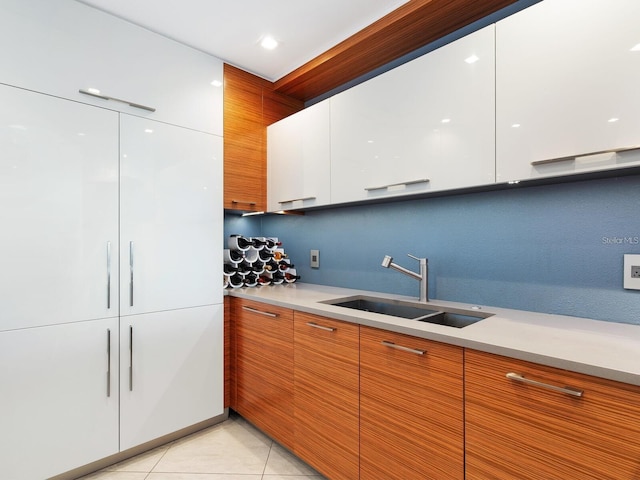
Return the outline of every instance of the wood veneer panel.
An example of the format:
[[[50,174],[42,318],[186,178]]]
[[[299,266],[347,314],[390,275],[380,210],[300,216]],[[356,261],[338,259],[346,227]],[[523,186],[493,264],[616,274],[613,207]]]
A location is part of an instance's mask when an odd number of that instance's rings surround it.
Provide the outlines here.
[[[460,479],[464,478],[463,432],[463,349],[401,334],[360,326],[360,480],[399,479]],[[396,350],[382,344],[384,340],[406,347],[427,351],[422,355]]]
[[[466,479],[573,480],[628,480],[640,478],[640,387],[620,383],[490,354],[467,350],[465,355],[466,405]],[[533,386],[518,383],[504,377],[509,372],[515,372],[529,378],[558,386],[570,386],[584,391],[584,396],[579,398]]]
[[[269,305],[236,298],[233,302],[235,329],[236,363],[236,411],[271,437],[289,449],[293,449],[294,440],[293,365],[293,311]],[[258,314],[245,310],[243,305],[263,312],[274,313],[275,317]]]
[[[231,319],[231,304],[230,297],[224,297],[224,407],[226,408],[230,407],[235,408],[235,396],[234,392],[235,388],[235,383],[234,379],[235,375],[235,369],[233,360],[234,356],[233,327]]]
[[[296,311],[294,315],[294,330],[295,344],[294,353],[295,415],[295,445],[294,452],[312,466],[332,480],[352,480],[359,477],[359,326]],[[335,330],[328,331],[308,326],[309,322]]]
[[[517,1],[515,0],[411,0],[399,8],[275,82],[275,89],[279,92],[305,101],[316,97],[386,64]]]

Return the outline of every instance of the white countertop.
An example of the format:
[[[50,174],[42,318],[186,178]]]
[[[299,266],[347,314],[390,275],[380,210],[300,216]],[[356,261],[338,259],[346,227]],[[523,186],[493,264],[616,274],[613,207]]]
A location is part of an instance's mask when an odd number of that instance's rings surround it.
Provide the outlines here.
[[[480,311],[494,315],[468,326],[458,328],[410,320],[319,303],[328,300],[356,295],[363,295],[417,302],[416,298],[397,295],[301,283],[251,288],[228,289],[225,294],[350,322],[384,329],[551,366],[636,385],[640,385],[640,326],[573,317],[482,306]],[[427,303],[433,306],[469,310],[474,305],[434,300]]]

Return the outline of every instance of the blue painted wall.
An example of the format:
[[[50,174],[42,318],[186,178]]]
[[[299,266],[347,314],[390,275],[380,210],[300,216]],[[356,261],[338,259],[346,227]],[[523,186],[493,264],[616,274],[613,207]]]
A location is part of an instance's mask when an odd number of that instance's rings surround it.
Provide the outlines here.
[[[406,253],[429,258],[430,298],[592,318],[640,325],[640,292],[622,289],[623,253],[640,253],[640,175],[616,178],[443,197],[367,206],[358,206],[308,212],[303,216],[225,217],[225,234],[279,236],[304,282],[418,296],[418,282],[380,265],[384,254],[392,255],[396,263],[417,271],[417,262],[407,257]],[[316,270],[308,267],[310,249],[320,249],[321,268]]]

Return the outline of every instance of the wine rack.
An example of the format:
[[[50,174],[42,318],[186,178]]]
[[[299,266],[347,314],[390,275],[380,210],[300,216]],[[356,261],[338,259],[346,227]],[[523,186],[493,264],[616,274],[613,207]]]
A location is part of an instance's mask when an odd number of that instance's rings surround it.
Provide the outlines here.
[[[230,235],[228,239],[228,248],[224,250],[224,263],[223,282],[224,288],[237,288],[287,284],[296,282],[300,277],[277,237],[245,237],[241,235]]]

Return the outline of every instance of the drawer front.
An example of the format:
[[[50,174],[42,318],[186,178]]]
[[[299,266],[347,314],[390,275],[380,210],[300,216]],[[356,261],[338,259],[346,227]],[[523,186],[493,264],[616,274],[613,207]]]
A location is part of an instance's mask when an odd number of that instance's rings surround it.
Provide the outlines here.
[[[294,312],[295,360],[294,374],[295,382],[295,453],[329,478],[336,480],[350,480],[358,477],[359,463],[359,326],[305,313]]]
[[[640,479],[640,387],[620,383],[504,357],[468,350],[465,357],[466,470],[468,479],[535,479],[556,480],[579,479]]]
[[[234,299],[233,308],[233,315],[235,323],[236,387],[236,406],[239,413],[266,433],[288,448],[293,448],[293,311],[256,302]]]
[[[360,348],[361,402],[360,407],[361,429],[361,479],[400,479],[417,478],[442,480],[463,479],[463,352],[461,348],[395,333],[361,326],[360,335]]]

